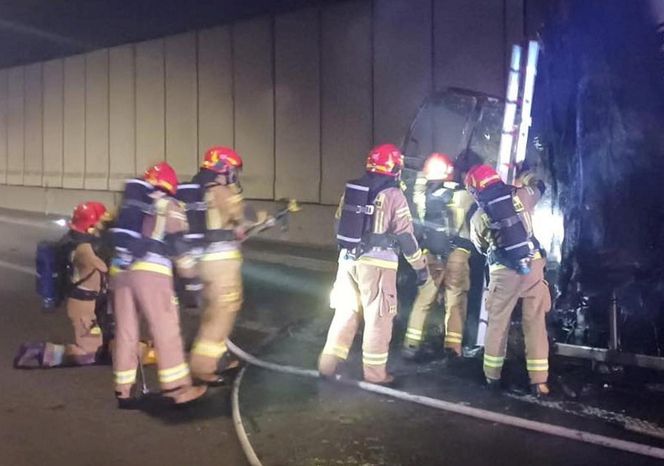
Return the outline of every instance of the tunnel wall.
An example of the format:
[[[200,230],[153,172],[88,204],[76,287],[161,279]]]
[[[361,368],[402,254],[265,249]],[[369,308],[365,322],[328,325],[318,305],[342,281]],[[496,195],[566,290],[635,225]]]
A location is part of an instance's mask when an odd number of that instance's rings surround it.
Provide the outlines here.
[[[291,233],[286,239],[307,242],[331,242],[330,224],[320,226],[320,214],[329,217],[346,180],[361,172],[365,154],[373,143],[401,140],[419,103],[432,91],[447,86],[467,87],[502,96],[510,44],[523,38],[539,1],[513,0],[473,0],[471,9],[467,0],[358,0],[297,11],[273,17],[260,17],[231,24],[0,71],[0,207],[66,213],[76,201],[92,198],[115,202],[123,180],[142,172],[147,165],[164,159],[172,163],[184,180],[194,174],[203,151],[212,144],[233,145],[245,157],[243,180],[246,197],[265,203],[280,197],[294,197],[307,203],[299,234]]]

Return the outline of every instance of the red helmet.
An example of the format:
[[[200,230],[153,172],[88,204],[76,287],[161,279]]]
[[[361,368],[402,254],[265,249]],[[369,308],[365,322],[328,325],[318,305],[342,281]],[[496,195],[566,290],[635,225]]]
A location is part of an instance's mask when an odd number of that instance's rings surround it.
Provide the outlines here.
[[[392,144],[385,144],[374,147],[371,151],[368,156],[366,164],[366,168],[367,172],[375,173],[394,177],[398,176],[402,169],[404,164],[402,155],[398,147]]]
[[[477,192],[481,192],[489,186],[502,181],[495,169],[488,165],[475,165],[466,173],[465,182],[466,188],[471,191]]]
[[[166,162],[161,162],[147,169],[144,175],[144,180],[157,188],[161,188],[171,195],[175,195],[176,191],[177,191],[178,181],[177,175],[173,167]]]
[[[428,181],[447,181],[451,180],[454,169],[454,165],[449,156],[443,153],[432,153],[426,160],[423,167],[423,172]]]
[[[213,146],[206,151],[204,155],[204,159],[201,167],[220,174],[227,174],[234,170],[240,170],[243,166],[243,160],[236,151],[230,148],[222,146]]]
[[[102,203],[96,202],[85,202],[76,206],[73,212],[69,225],[72,230],[82,233],[88,233],[88,230],[98,224],[107,212],[106,208]]]

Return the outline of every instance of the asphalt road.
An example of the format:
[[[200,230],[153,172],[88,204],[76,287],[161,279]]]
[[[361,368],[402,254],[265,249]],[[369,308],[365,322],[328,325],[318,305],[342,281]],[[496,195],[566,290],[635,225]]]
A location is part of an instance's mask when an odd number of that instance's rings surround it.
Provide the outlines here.
[[[17,345],[26,340],[66,341],[70,331],[65,313],[42,314],[34,289],[34,277],[6,266],[10,263],[29,269],[32,265],[34,246],[39,239],[58,236],[58,229],[4,223],[0,217],[0,414],[0,466],[66,465],[70,466],[137,465],[145,466],[214,465],[243,466],[247,463],[236,439],[230,415],[229,389],[215,389],[203,404],[188,410],[149,409],[132,413],[115,409],[111,369],[105,366],[43,370],[15,370],[10,366]],[[657,460],[516,429],[417,406],[339,386],[250,368],[240,391],[243,419],[258,454],[266,466],[388,465],[399,466],[458,465],[649,465],[660,464]],[[290,268],[285,265],[245,263],[246,302],[234,340],[243,347],[275,361],[313,368],[332,315],[326,307],[331,275]],[[403,390],[515,415],[664,447],[664,442],[640,436],[592,417],[574,416],[522,400],[490,396],[481,389],[479,363],[467,360],[460,368],[443,367],[435,361],[427,365],[411,366],[394,357],[392,369],[401,376]],[[649,395],[612,403],[610,396],[599,394],[593,406],[613,411],[640,412],[643,418],[654,422],[664,420],[662,399]],[[190,342],[198,319],[194,312],[183,313],[183,334]],[[349,365],[349,375],[358,377],[359,360],[356,347]],[[262,349],[260,344],[270,337],[272,342]],[[158,387],[150,370],[150,385]]]

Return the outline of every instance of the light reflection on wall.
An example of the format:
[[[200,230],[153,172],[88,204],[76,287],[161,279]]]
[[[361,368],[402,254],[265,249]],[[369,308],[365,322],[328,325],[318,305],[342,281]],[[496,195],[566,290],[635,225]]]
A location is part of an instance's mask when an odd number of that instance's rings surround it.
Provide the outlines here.
[[[564,236],[564,222],[563,215],[558,206],[553,206],[550,197],[546,197],[538,203],[532,216],[534,233],[542,248],[546,250],[549,262],[555,262],[559,264],[561,259],[561,247]]]

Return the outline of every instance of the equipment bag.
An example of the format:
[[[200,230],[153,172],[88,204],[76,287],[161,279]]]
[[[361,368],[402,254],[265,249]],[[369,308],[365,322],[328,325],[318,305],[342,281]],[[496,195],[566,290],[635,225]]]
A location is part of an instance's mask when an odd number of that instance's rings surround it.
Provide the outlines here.
[[[526,274],[530,271],[529,264],[534,252],[534,244],[528,229],[524,223],[520,214],[524,212],[524,208],[520,200],[513,191],[513,187],[500,183],[489,187],[480,193],[478,201],[489,220],[489,226],[494,242],[494,250],[490,252],[495,255],[495,261],[515,270],[521,274]]]
[[[374,205],[370,203],[370,188],[365,179],[361,179],[348,182],[345,187],[344,202],[342,208],[336,236],[339,247],[350,250],[352,250],[360,245],[366,232],[369,230],[374,212]]]
[[[36,290],[42,301],[42,309],[47,310],[55,310],[69,294],[72,287],[73,266],[70,259],[77,244],[69,232],[57,241],[42,241],[38,243],[35,258],[37,276],[36,281]]]
[[[179,185],[177,191],[176,198],[185,205],[187,219],[189,226],[189,231],[185,236],[186,240],[194,247],[201,243],[205,236],[206,230],[206,220],[207,204],[205,201],[205,188],[199,184],[194,183]]]
[[[435,255],[445,257],[449,255],[453,248],[453,239],[456,234],[451,231],[450,212],[449,204],[453,201],[454,189],[441,186],[437,186],[426,190],[426,199],[423,232],[422,246]]]
[[[58,307],[64,299],[67,272],[65,263],[69,261],[63,255],[63,249],[60,242],[48,241],[42,241],[37,246],[35,259],[37,276],[36,279],[36,290],[42,301],[42,308],[45,310],[52,310]]]
[[[154,188],[151,184],[139,179],[131,179],[126,181],[123,195],[123,199],[115,226],[109,230],[110,239],[115,250],[116,258],[115,263],[121,266],[131,263],[133,255],[132,251],[135,247],[142,239],[142,230],[145,217],[153,212],[152,200],[150,194],[154,192]]]

